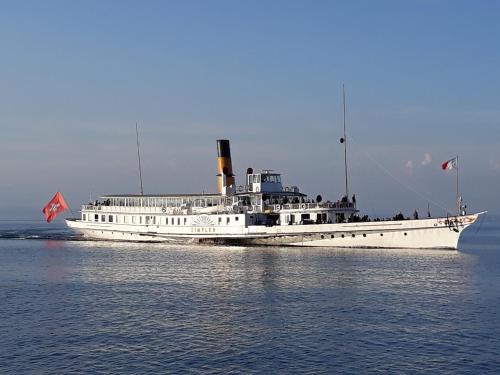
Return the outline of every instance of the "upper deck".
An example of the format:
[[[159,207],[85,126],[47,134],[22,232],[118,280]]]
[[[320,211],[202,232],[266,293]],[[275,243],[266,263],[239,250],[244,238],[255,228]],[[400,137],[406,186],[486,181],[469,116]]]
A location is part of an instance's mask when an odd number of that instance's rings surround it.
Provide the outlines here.
[[[317,201],[300,192],[298,186],[283,187],[281,180],[281,175],[270,170],[264,170],[255,174],[249,167],[246,177],[246,185],[224,189],[219,193],[183,194],[155,194],[149,195],[123,194],[103,195],[100,200],[82,206],[82,211],[110,211],[115,212],[167,214],[184,215],[201,214],[242,213],[255,213],[274,214],[286,211],[291,213],[320,211],[350,214],[357,212],[354,204],[348,201],[324,202],[318,197]]]

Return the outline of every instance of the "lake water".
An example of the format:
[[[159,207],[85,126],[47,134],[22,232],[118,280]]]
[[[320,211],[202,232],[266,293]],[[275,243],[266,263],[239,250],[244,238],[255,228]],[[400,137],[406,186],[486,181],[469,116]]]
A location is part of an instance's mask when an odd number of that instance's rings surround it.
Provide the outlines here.
[[[350,373],[433,373],[468,374],[500,373],[500,218],[488,216],[465,233],[460,243],[461,251],[279,248],[199,246],[190,247],[149,244],[82,241],[63,228],[44,224],[0,223],[0,374],[150,374],[187,373],[198,374],[245,373],[291,374]]]

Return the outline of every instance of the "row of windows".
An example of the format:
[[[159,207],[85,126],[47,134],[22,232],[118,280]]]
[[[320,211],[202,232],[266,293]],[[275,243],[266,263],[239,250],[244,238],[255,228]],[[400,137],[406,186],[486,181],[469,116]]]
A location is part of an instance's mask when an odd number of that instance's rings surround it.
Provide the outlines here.
[[[90,214],[82,213],[82,221],[117,223],[122,224],[137,224],[158,225],[188,225],[188,217],[166,217],[152,216],[118,215]],[[227,216],[225,219],[225,224],[231,224],[231,217]],[[223,218],[219,216],[218,221],[219,226],[224,223]],[[239,221],[239,216],[234,217],[234,221]]]
[[[345,238],[346,235],[345,234],[341,234],[340,236],[341,238]],[[351,237],[354,238],[357,236],[355,234],[351,234]],[[335,235],[331,234],[333,235],[330,235],[330,238],[335,238]],[[365,233],[363,233],[362,236],[365,237],[368,235]],[[325,235],[321,235],[321,239],[324,239],[325,237]],[[380,236],[383,237],[384,235],[384,233],[380,233]],[[407,236],[407,234],[408,233],[404,232],[404,236]]]

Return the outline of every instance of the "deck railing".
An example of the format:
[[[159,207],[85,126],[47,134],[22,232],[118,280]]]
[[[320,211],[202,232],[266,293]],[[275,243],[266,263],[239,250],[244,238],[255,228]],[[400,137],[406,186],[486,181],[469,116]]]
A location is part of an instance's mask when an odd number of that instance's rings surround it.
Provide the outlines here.
[[[238,207],[236,209],[232,206],[223,207],[214,206],[213,210],[207,211],[207,207],[196,207],[192,208],[180,207],[150,207],[128,206],[94,205],[82,205],[82,211],[106,212],[119,213],[148,214],[163,214],[172,215],[195,214],[201,215],[204,214],[217,214],[240,213],[248,211]]]
[[[117,206],[95,205],[83,205],[81,210],[89,211],[93,211],[100,212],[98,211],[117,212],[123,212],[144,213],[160,213],[164,212],[162,207],[147,207]]]
[[[295,210],[318,209],[355,209],[355,205],[350,202],[326,202],[324,203],[298,203],[276,204],[266,205],[265,210],[275,211],[277,212],[281,210]]]
[[[147,214],[167,214],[171,215],[190,214],[213,214],[240,213],[246,211],[261,212],[261,206],[253,206],[253,209],[245,210],[241,206],[236,208],[232,206],[220,207],[213,206],[214,210],[209,212],[205,211],[208,207],[195,207],[191,208],[181,207],[150,207],[128,206],[89,205],[82,205],[82,211],[109,212]],[[282,210],[300,210],[323,209],[355,209],[355,205],[350,202],[327,202],[323,203],[298,203],[276,204],[265,205],[264,212],[278,212]]]

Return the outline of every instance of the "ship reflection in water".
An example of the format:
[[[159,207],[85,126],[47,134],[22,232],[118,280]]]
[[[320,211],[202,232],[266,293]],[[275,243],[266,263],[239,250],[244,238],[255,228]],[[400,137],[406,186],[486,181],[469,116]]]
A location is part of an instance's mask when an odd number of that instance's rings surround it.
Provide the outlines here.
[[[0,356],[3,373],[162,373],[194,372],[199,373],[303,373],[423,372],[493,372],[497,368],[500,343],[499,299],[500,279],[498,248],[499,231],[485,224],[482,229],[488,236],[464,238],[463,251],[435,250],[387,250],[311,248],[187,246],[89,241],[63,241],[63,246],[47,248],[42,240],[2,240],[0,279],[2,290],[1,328],[4,333]]]

